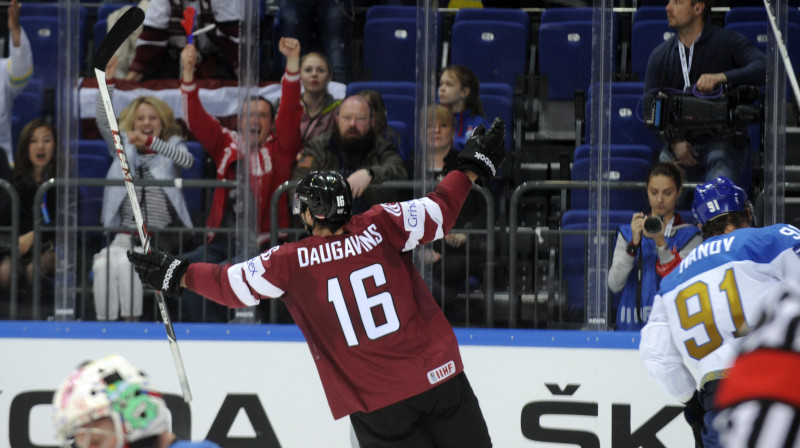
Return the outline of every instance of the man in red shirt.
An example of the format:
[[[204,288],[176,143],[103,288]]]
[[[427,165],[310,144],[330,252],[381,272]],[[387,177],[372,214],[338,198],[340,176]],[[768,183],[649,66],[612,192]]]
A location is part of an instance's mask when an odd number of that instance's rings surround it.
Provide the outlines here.
[[[298,153],[301,148],[300,122],[303,110],[300,100],[301,86],[299,68],[300,43],[295,39],[283,37],[279,43],[279,51],[287,57],[286,71],[281,82],[281,99],[277,119],[272,104],[264,98],[254,96],[249,103],[247,128],[249,132],[248,139],[224,127],[204,109],[198,95],[198,87],[194,79],[194,70],[197,63],[197,51],[193,45],[187,45],[181,53],[182,67],[181,95],[184,119],[189,129],[215,162],[217,179],[237,180],[237,164],[245,157],[249,157],[250,189],[255,198],[258,228],[258,244],[269,242],[270,222],[270,199],[277,187],[289,180]],[[209,228],[234,227],[238,200],[235,189],[217,188],[214,192],[207,223]],[[184,255],[191,261],[221,262],[229,258],[229,233],[209,234],[209,244]],[[202,313],[203,302],[190,292],[183,295],[184,307],[190,320],[197,321],[225,321],[226,310],[222,307],[209,306],[211,313]],[[279,208],[282,212],[279,218],[280,227],[289,227],[288,201],[282,196]],[[250,151],[240,150],[248,141],[254,149]]]
[[[351,217],[352,195],[349,185],[338,172],[312,172],[301,180],[296,188],[294,209],[312,235],[302,240],[277,246],[250,260],[227,266],[188,262],[158,251],[148,254],[129,252],[128,256],[145,284],[164,291],[177,291],[183,286],[228,307],[251,306],[266,298],[282,298],[305,337],[314,358],[334,419],[349,415],[361,447],[387,446],[440,447],[491,447],[491,441],[478,402],[463,371],[457,340],[445,317],[412,262],[411,252],[416,246],[442,238],[451,230],[475,179],[492,177],[504,157],[504,123],[498,118],[488,132],[480,125],[459,155],[458,170],[452,171],[425,197],[407,202],[378,204],[363,213]]]

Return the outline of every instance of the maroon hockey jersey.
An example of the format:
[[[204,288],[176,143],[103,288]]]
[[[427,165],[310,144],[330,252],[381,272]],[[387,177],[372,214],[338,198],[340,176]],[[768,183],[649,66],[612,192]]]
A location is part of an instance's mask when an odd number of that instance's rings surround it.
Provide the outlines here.
[[[370,412],[426,391],[448,380],[463,369],[457,342],[453,331],[412,262],[411,251],[417,246],[443,237],[452,227],[471,186],[471,182],[463,172],[455,171],[447,175],[433,191],[423,198],[399,203],[380,204],[352,218],[341,234],[324,237],[312,236],[297,242],[277,246],[246,262],[225,266],[198,263],[190,265],[186,278],[187,287],[217,302],[233,307],[253,306],[261,299],[278,298],[284,300],[295,321],[304,335],[316,364],[333,416],[337,419],[359,411]]]

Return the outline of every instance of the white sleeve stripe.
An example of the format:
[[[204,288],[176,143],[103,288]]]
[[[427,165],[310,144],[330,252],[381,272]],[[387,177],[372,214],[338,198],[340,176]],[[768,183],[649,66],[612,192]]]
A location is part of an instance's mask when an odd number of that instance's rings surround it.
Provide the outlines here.
[[[419,245],[419,241],[424,235],[424,225],[420,225],[414,227],[410,229],[409,236],[402,251],[405,252],[413,249]],[[426,216],[425,209],[421,208],[418,213],[419,213],[420,222],[424,222]],[[409,230],[407,227],[406,230]]]
[[[443,220],[441,210],[438,204],[434,201],[428,198],[423,198],[418,200],[404,202],[400,204],[402,211],[402,218],[404,222],[405,228],[409,232],[409,236],[402,250],[403,252],[411,250],[415,248],[425,236],[425,227],[429,219],[436,224],[435,237],[429,240],[441,239],[444,235],[442,225]],[[413,225],[409,223],[411,219],[415,219]],[[412,214],[412,209],[417,210]],[[416,205],[420,207],[414,207]]]
[[[443,221],[442,212],[439,204],[429,198],[426,197],[421,199],[421,201],[425,206],[426,211],[430,217],[437,225],[436,233],[434,239],[439,239],[444,237],[443,228],[442,229]]]
[[[231,287],[239,300],[244,304],[248,306],[253,306],[258,304],[259,300],[255,298],[251,292],[251,288],[256,291],[259,295],[275,298],[282,296],[285,292],[265,279],[260,275],[252,275],[245,279],[243,274],[246,272],[248,262],[232,265],[228,270],[228,276]]]
[[[257,305],[258,301],[251,293],[247,284],[243,277],[244,269],[243,262],[229,267],[227,271],[230,285],[239,300],[244,304],[248,306],[253,306]]]

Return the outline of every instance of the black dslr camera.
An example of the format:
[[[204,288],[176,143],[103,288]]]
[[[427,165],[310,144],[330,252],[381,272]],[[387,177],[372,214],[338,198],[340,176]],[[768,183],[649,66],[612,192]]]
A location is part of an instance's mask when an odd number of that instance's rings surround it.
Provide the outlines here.
[[[763,117],[763,105],[758,103],[761,94],[755,86],[743,85],[733,88],[725,88],[720,96],[712,99],[707,99],[681,93],[673,94],[658,92],[653,99],[649,116],[645,122],[648,126],[669,134],[708,130],[722,130],[749,124],[759,123]]]
[[[657,215],[652,215],[647,217],[644,221],[643,226],[644,230],[648,233],[657,233],[661,231],[663,224],[663,220],[661,216]]]

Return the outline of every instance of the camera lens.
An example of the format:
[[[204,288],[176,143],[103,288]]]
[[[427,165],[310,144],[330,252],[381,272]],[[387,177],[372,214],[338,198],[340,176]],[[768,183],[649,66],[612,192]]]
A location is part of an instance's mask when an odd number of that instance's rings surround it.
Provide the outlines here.
[[[645,220],[643,224],[644,230],[649,233],[657,233],[661,231],[662,225],[662,220],[660,216],[648,216]]]

